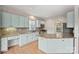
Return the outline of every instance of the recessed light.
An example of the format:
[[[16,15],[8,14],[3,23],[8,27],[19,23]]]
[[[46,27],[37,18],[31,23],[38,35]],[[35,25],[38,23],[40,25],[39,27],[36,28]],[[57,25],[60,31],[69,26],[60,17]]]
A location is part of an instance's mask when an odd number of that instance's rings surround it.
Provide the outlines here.
[[[28,17],[32,20],[35,20],[36,19],[35,16],[30,16]]]

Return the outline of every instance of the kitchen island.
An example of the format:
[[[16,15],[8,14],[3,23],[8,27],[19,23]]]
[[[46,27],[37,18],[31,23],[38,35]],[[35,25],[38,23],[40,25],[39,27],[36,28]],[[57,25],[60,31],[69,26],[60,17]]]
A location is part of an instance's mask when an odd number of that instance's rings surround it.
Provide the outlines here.
[[[72,37],[67,37],[63,38],[65,37],[59,38],[57,38],[55,34],[52,35],[47,34],[39,36],[38,44],[38,48],[46,53],[66,53],[64,54],[69,53],[74,53],[74,42],[73,44],[74,38]]]

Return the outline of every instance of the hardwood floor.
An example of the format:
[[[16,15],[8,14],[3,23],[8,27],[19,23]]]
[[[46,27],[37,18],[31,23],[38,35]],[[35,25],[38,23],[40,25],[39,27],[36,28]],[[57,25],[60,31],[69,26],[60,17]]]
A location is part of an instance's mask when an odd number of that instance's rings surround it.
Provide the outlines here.
[[[10,47],[8,52],[4,53],[5,54],[44,54],[44,52],[42,52],[42,51],[38,49],[38,46],[37,41],[35,41],[31,43],[23,46],[22,47],[16,46]]]

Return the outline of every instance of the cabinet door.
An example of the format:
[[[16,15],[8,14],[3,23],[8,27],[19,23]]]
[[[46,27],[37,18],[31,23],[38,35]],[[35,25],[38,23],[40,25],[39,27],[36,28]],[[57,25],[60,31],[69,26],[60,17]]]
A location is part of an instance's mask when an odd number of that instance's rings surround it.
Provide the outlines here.
[[[48,50],[47,45],[48,47],[47,43],[48,43],[46,39],[44,38],[39,37],[38,44],[38,48],[46,53],[47,53]]]
[[[0,27],[2,27],[2,13],[0,11]]]
[[[18,27],[19,25],[19,16],[17,15],[12,14],[12,19],[11,20],[13,28],[14,27]]]
[[[1,51],[6,52],[4,51],[8,51],[8,42],[7,38],[2,38],[1,41]]]
[[[49,53],[60,53],[63,52],[59,49],[61,49],[62,42],[59,38],[59,40],[54,39],[52,40],[48,39],[47,42],[47,47],[46,52]]]
[[[67,15],[67,27],[72,28],[74,27],[74,12],[69,12]]]
[[[2,26],[5,27],[10,27],[11,25],[11,15],[12,14],[8,13],[3,12],[2,15]]]
[[[56,39],[54,40],[48,40],[47,47],[48,51],[47,49],[47,53],[73,53],[73,39],[57,39],[59,40]]]
[[[29,27],[29,22],[28,17],[25,17],[25,27]]]
[[[19,46],[22,46],[28,43],[28,36],[24,35],[19,36],[21,37],[19,41]]]
[[[20,36],[11,36],[13,37],[8,37],[8,47],[14,46],[19,44],[18,43],[18,42],[20,38],[18,37]]]
[[[20,22],[20,27],[24,27],[25,25],[25,20],[23,16],[20,16],[20,20],[19,18]]]
[[[62,53],[73,53],[74,52],[73,49],[73,38],[66,38],[68,39],[64,39],[62,43],[63,43],[63,44],[61,48],[63,48]]]

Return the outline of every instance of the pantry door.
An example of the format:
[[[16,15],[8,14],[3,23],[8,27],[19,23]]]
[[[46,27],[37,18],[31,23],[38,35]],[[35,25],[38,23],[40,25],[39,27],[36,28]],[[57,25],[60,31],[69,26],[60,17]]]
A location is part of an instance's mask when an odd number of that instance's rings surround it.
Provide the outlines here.
[[[79,6],[75,6],[74,10],[75,14],[75,18],[74,31],[74,36],[75,40],[74,49],[74,53],[77,54],[79,53]]]

